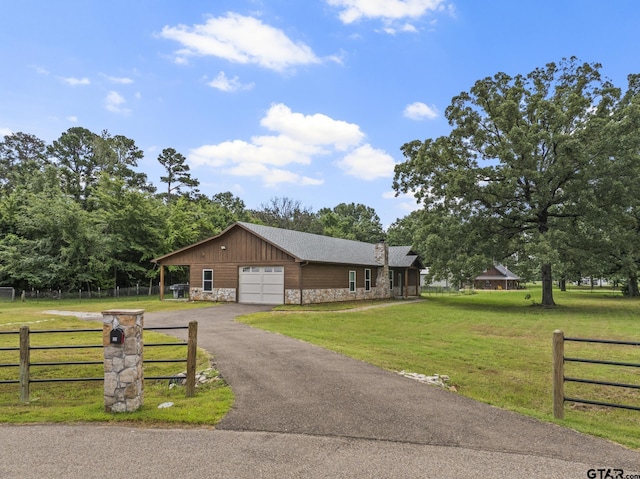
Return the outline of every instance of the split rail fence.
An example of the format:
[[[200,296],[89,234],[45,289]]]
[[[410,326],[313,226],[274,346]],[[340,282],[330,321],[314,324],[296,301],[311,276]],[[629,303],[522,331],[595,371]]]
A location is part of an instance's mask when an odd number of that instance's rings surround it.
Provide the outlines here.
[[[19,374],[17,379],[0,380],[0,384],[20,384],[20,400],[26,403],[30,402],[30,383],[59,382],[104,381],[104,377],[77,377],[33,378],[30,367],[89,365],[103,364],[104,360],[80,361],[49,361],[31,362],[31,351],[40,350],[87,349],[104,348],[103,344],[30,346],[30,335],[40,334],[98,333],[102,339],[103,329],[41,330],[32,330],[27,326],[22,326],[19,331],[0,331],[0,335],[19,335],[19,346],[0,347],[0,351],[19,351],[19,363],[0,363],[0,368],[19,368]],[[187,353],[185,358],[151,359],[144,360],[142,364],[157,363],[186,363],[186,397],[193,397],[195,393],[195,382],[197,347],[197,321],[191,321],[188,326],[147,327],[142,329],[155,331],[168,330],[188,330],[188,341],[152,343],[145,343],[142,347],[187,347]],[[176,379],[175,375],[170,376],[145,376],[144,379],[151,380]]]
[[[640,342],[569,337],[565,337],[563,331],[557,329],[553,334],[553,404],[554,418],[559,419],[564,419],[564,402],[570,402],[640,411],[640,406],[627,405],[565,396],[564,383],[569,382],[640,390],[640,384],[627,384],[607,381],[570,377],[565,376],[565,363],[570,362],[576,363],[595,364],[612,366],[640,368],[640,364],[636,363],[595,359],[566,357],[564,351],[565,341],[598,344],[640,346]]]

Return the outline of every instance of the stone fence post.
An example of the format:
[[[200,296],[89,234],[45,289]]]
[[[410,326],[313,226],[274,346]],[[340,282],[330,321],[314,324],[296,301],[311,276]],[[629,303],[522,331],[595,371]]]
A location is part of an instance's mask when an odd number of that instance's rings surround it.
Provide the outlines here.
[[[143,405],[143,334],[144,310],[114,310],[103,311],[104,378],[104,394],[105,412],[128,412],[135,411]],[[124,335],[123,342],[113,342],[113,336],[119,336],[120,332]]]

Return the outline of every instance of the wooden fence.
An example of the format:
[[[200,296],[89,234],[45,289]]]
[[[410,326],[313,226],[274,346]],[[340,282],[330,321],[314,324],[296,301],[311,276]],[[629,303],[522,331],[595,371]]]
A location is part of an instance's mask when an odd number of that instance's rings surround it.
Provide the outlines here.
[[[570,377],[565,376],[564,366],[566,362],[570,362],[640,368],[640,364],[634,363],[604,360],[565,357],[564,350],[564,342],[569,341],[587,343],[610,344],[634,346],[640,346],[640,342],[565,337],[563,331],[557,329],[553,334],[553,412],[556,419],[564,419],[564,402],[570,402],[626,409],[640,411],[640,407],[564,396],[564,382],[571,382],[623,388],[640,389],[640,384],[626,384],[613,382]]]
[[[103,364],[103,360],[96,361],[31,362],[31,351],[38,350],[84,349],[103,348],[103,344],[75,345],[37,346],[30,346],[30,336],[36,334],[98,333],[102,340],[103,330],[91,329],[51,330],[32,330],[27,326],[22,326],[19,331],[0,331],[0,335],[19,335],[19,347],[0,347],[0,351],[19,351],[19,363],[0,363],[0,368],[19,368],[18,379],[0,380],[0,384],[20,384],[20,400],[26,403],[30,401],[30,383],[57,382],[103,381],[104,377],[91,377],[33,378],[31,372],[31,367],[48,366],[94,365]],[[187,358],[144,360],[143,363],[187,363],[186,390],[186,397],[193,397],[195,393],[195,382],[197,347],[197,321],[191,321],[188,326],[162,327],[145,327],[144,330],[188,330],[188,340],[184,342],[148,343],[142,347],[164,347],[187,346]],[[175,379],[177,376],[146,376],[147,380]]]

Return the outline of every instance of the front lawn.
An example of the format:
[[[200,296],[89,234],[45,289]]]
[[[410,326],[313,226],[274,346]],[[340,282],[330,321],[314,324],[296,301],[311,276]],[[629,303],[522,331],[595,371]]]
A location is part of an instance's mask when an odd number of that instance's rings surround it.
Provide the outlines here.
[[[145,425],[190,424],[197,425],[215,425],[229,410],[233,402],[233,393],[222,379],[199,385],[194,398],[186,398],[184,386],[169,388],[169,380],[145,380],[144,406],[137,412],[112,414],[104,412],[103,381],[86,382],[31,383],[30,404],[20,403],[19,384],[0,384],[0,422],[15,423],[56,422],[127,422]],[[153,299],[115,300],[102,299],[98,300],[48,300],[0,302],[0,331],[18,331],[21,325],[28,325],[31,330],[50,330],[97,329],[96,333],[31,334],[31,346],[102,344],[102,322],[82,321],[73,317],[43,314],[47,310],[98,312],[110,309],[142,309],[146,312],[207,307],[212,303],[193,303]],[[34,350],[31,354],[31,362],[102,361],[103,349]],[[32,378],[103,377],[103,365],[63,366],[31,367]],[[182,346],[145,348],[145,359],[175,359],[186,358],[186,347]],[[145,366],[145,376],[169,376],[182,372],[187,368],[185,363],[152,363]],[[173,342],[177,339],[152,331],[144,331],[144,343],[160,343]],[[201,348],[198,352],[197,372],[210,368],[210,356]],[[0,364],[14,364],[18,362],[18,351],[0,351]],[[18,379],[18,367],[0,367],[0,379]],[[18,335],[0,335],[0,347],[14,347],[18,345]],[[168,402],[174,403],[173,407],[158,409],[158,405]]]

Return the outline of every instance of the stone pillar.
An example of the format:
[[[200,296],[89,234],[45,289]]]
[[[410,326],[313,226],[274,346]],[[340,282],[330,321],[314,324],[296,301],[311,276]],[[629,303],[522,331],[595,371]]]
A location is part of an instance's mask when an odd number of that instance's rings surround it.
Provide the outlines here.
[[[104,394],[105,412],[128,412],[135,411],[143,405],[143,332],[144,310],[108,310],[103,312],[104,377]],[[124,340],[122,344],[115,344],[111,342],[111,332],[118,327],[124,332]]]
[[[392,294],[390,289],[389,274],[389,249],[385,242],[382,239],[380,242],[374,245],[374,257],[377,264],[382,268],[378,268],[376,286],[379,292],[380,297],[385,298],[390,298]]]

